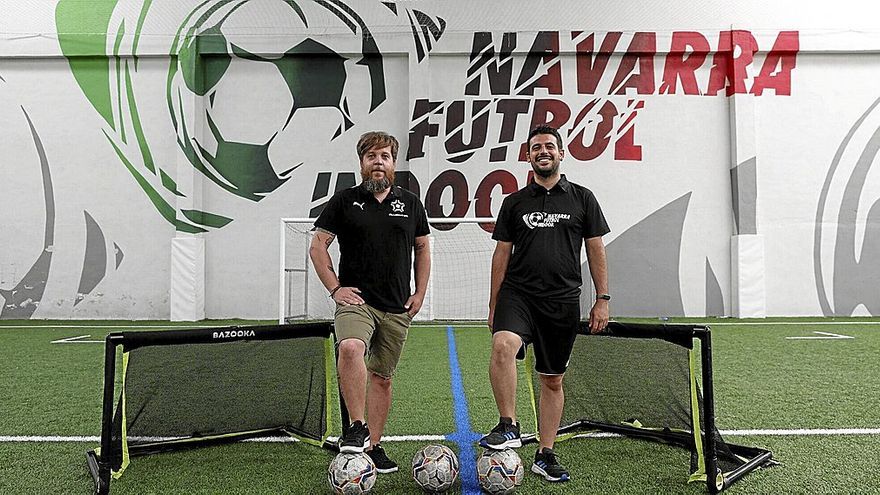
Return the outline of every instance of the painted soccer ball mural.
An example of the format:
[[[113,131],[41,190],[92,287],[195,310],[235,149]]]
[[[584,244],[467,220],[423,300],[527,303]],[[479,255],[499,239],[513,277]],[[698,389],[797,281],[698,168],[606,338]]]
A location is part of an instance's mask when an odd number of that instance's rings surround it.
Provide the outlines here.
[[[288,2],[280,0],[239,0],[213,3],[194,12],[195,23],[181,25],[173,50],[180,54],[170,70],[167,97],[178,137],[178,144],[191,165],[228,192],[256,202],[285,183],[313,150],[304,150],[298,155],[293,141],[326,144],[353,126],[355,117],[362,117],[385,98],[381,57],[365,25],[352,13],[329,11],[316,2]],[[341,29],[351,23],[339,36],[317,39],[308,35],[309,18],[328,15],[333,12]],[[255,15],[265,18],[269,25],[265,35],[254,37],[251,25]]]

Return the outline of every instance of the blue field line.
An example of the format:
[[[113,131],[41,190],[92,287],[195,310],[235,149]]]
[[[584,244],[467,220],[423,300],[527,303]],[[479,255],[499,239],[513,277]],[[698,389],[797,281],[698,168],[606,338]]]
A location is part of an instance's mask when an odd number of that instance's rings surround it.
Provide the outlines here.
[[[453,409],[456,431],[445,438],[450,441],[455,442],[458,446],[462,495],[478,495],[482,493],[476,476],[476,458],[475,443],[481,436],[477,433],[472,431],[468,405],[462,381],[453,327],[447,325],[447,338],[453,402]]]

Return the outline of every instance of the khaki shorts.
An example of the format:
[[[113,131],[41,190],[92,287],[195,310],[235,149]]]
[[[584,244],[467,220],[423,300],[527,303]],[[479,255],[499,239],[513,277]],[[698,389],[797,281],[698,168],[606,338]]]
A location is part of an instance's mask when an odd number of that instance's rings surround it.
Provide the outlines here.
[[[391,378],[398,364],[412,319],[407,312],[397,314],[380,311],[367,304],[342,306],[338,304],[335,313],[335,331],[337,343],[349,338],[356,338],[364,342],[366,346],[366,363],[368,371],[385,378]]]

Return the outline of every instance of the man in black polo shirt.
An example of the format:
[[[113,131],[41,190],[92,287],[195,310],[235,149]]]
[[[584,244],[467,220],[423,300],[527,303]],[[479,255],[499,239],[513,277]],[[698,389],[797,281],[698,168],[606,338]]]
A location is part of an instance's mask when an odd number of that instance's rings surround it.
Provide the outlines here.
[[[338,370],[340,389],[349,413],[351,425],[344,429],[339,445],[341,452],[368,452],[380,473],[396,472],[399,466],[388,458],[380,442],[390,407],[392,393],[391,380],[400,357],[411,321],[422,307],[430,274],[429,228],[425,210],[418,197],[394,184],[394,173],[399,144],[393,136],[383,132],[369,132],[360,137],[357,147],[363,181],[360,185],[335,193],[315,223],[316,231],[310,246],[310,256],[318,276],[337,305],[335,316],[335,330],[338,343]],[[335,238],[339,239],[340,253],[338,278],[328,248]],[[410,274],[414,266],[416,291],[410,293]]]
[[[498,449],[521,447],[520,428],[516,419],[517,357],[524,358],[525,344],[533,344],[536,370],[540,377],[539,435],[540,442],[531,471],[550,481],[567,481],[570,476],[552,449],[561,418],[564,400],[562,383],[576,335],[580,315],[579,298],[582,284],[580,251],[585,240],[589,269],[598,296],[590,312],[590,330],[594,333],[606,328],[609,317],[609,301],[605,250],[602,237],[609,229],[601,209],[592,192],[584,187],[570,182],[558,170],[564,155],[560,136],[556,128],[540,125],[530,132],[527,142],[527,157],[534,171],[534,182],[504,199],[492,237],[497,241],[492,263],[488,326],[493,331],[490,365],[490,379],[500,416],[499,424],[479,441],[483,447]]]

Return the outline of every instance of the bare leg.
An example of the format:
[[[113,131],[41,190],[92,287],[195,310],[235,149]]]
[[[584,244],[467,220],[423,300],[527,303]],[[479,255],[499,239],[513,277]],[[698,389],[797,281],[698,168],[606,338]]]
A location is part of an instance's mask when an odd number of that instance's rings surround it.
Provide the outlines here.
[[[548,375],[540,374],[541,385],[539,411],[539,425],[540,445],[539,449],[548,448],[552,449],[554,444],[561,419],[564,403],[563,375]]]
[[[367,373],[364,357],[365,351],[365,343],[357,338],[349,338],[340,342],[338,349],[339,353],[337,366],[338,370],[340,389],[352,423],[356,421],[365,422],[365,408]]]
[[[517,385],[516,354],[522,345],[522,340],[520,336],[512,332],[506,331],[498,331],[493,334],[489,372],[493,393],[500,416],[512,418],[516,423],[516,397]]]
[[[392,394],[392,382],[390,378],[385,378],[370,372],[369,392],[367,398],[367,416],[369,421],[371,441],[371,446],[378,444],[381,439],[390,409]]]

